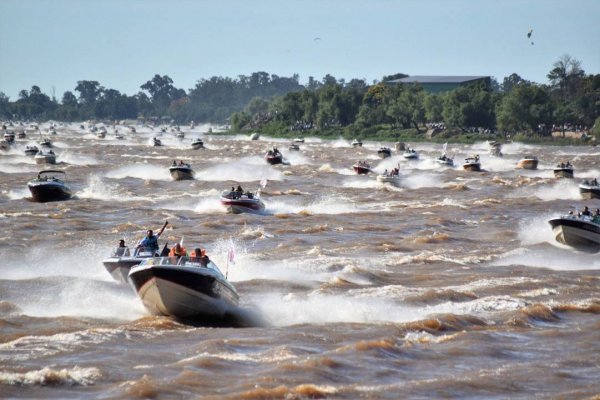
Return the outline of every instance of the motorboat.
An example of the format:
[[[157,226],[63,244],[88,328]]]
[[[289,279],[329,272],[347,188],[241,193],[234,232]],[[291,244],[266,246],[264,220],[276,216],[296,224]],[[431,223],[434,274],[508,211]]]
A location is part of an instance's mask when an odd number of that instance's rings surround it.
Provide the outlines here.
[[[4,140],[1,140],[0,143],[0,150],[6,151],[10,148],[10,144]]]
[[[177,138],[182,139],[185,137],[185,133],[180,131],[177,131],[177,133],[175,135]]]
[[[246,212],[257,213],[263,212],[265,209],[265,205],[260,198],[260,194],[256,193],[237,191],[231,190],[233,191],[225,191],[221,193],[220,200],[221,204],[231,213],[238,214]]]
[[[274,147],[273,149],[268,151],[265,155],[264,158],[268,163],[272,165],[279,164],[283,163],[283,156],[280,151],[276,148]]]
[[[442,154],[441,156],[436,159],[436,163],[440,165],[445,166],[453,167],[454,165],[454,163],[453,158],[450,158],[445,155],[447,154]]]
[[[56,129],[53,127],[51,127],[48,132],[48,134],[52,135],[56,135],[57,133]]]
[[[107,133],[103,130],[101,130],[96,133],[96,137],[101,139],[105,138],[106,134]]]
[[[191,145],[192,149],[194,149],[195,150],[204,148],[204,144],[202,140],[203,139],[198,138],[194,140]]]
[[[260,133],[256,132],[255,132],[250,135],[250,140],[258,140],[260,137]]]
[[[383,159],[384,158],[390,157],[392,153],[390,148],[386,147],[381,147],[380,149],[379,147],[378,153],[377,151],[379,157]]]
[[[25,131],[22,131],[18,133],[17,136],[18,139],[25,139],[27,136]]]
[[[38,152],[39,151],[38,147],[34,145],[30,146],[28,145],[24,151],[25,155],[30,156],[35,156]]]
[[[300,146],[298,144],[294,143],[293,143],[288,146],[288,149],[294,151],[298,151],[300,150]]]
[[[534,156],[526,155],[525,157],[520,160],[517,164],[517,168],[520,169],[524,169],[533,170],[537,169],[538,163],[538,158]]]
[[[49,139],[45,138],[42,138],[40,142],[38,144],[42,147],[48,148],[52,148],[53,147],[52,143]]]
[[[574,170],[572,164],[569,162],[565,163],[561,163],[557,165],[554,169],[554,176],[557,178],[573,178],[574,176]]]
[[[48,164],[56,164],[56,154],[51,150],[46,151],[40,150],[34,157],[35,162],[39,165]]]
[[[15,135],[14,132],[10,131],[9,131],[5,133],[4,134],[3,136],[5,141],[10,144],[14,143],[15,139]]]
[[[157,147],[162,146],[162,144],[161,140],[155,137],[153,139],[153,145]]]
[[[415,160],[419,158],[418,154],[415,149],[409,148],[407,148],[403,154],[403,158],[409,160]]]
[[[481,166],[479,158],[479,156],[475,156],[473,157],[469,157],[465,158],[465,162],[463,164],[463,169],[469,171],[481,171]]]
[[[363,161],[358,161],[357,163],[353,165],[353,168],[356,173],[360,175],[365,175],[371,172],[371,168],[369,164],[367,162]]]
[[[122,140],[124,139],[124,136],[118,132],[115,132],[115,139]]]
[[[354,139],[352,143],[352,146],[355,147],[362,147],[363,144],[361,140],[359,139]]]
[[[131,126],[129,127],[130,133],[136,133],[136,128],[134,126]]]
[[[127,278],[131,268],[139,264],[145,260],[159,255],[154,252],[151,248],[143,247],[136,247],[132,253],[130,247],[115,247],[108,258],[103,260],[103,264],[106,269],[115,280],[122,283],[128,283]]]
[[[37,178],[28,182],[28,187],[32,195],[34,201],[39,202],[60,201],[70,199],[72,195],[72,191],[70,187],[66,182],[66,175],[64,171],[54,170],[44,170],[39,172]]]
[[[205,257],[201,258],[185,257],[157,257],[144,260],[141,264],[132,268],[128,276],[128,280],[147,310],[154,315],[170,316],[175,318],[196,320],[222,318],[238,306],[239,296],[235,288],[226,278],[217,266],[211,261],[204,262]]]
[[[301,137],[298,137],[294,138],[293,142],[296,143],[304,143],[305,141],[305,139]]]
[[[579,186],[581,196],[585,199],[600,199],[600,186],[597,179],[595,177],[592,181],[584,180]]]
[[[590,252],[596,252],[600,251],[600,217],[568,215],[555,218],[550,220],[549,223],[552,227],[553,232],[556,240],[561,243],[580,250]]]
[[[177,163],[175,162],[169,169],[171,176],[175,181],[186,180],[193,180],[195,177],[195,173],[189,164],[181,162]]]
[[[378,182],[383,183],[387,183],[391,184],[395,186],[399,186],[400,182],[400,177],[398,168],[394,168],[390,173],[386,170],[383,174],[377,175],[377,177],[376,178]]]
[[[488,151],[491,156],[498,157],[502,157],[503,155],[501,151],[502,147],[502,143],[495,141],[489,141],[487,142],[488,146]]]

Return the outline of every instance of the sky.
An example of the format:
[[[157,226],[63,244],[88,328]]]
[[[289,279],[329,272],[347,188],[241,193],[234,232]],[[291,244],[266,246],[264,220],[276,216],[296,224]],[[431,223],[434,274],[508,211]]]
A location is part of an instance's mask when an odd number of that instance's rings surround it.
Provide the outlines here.
[[[140,86],[157,74],[170,76],[177,88],[189,90],[201,79],[219,76],[234,78],[260,71],[288,77],[299,73],[301,83],[307,83],[309,75],[321,80],[327,73],[339,79],[365,79],[369,83],[395,73],[414,75],[482,75],[495,77],[499,82],[513,73],[536,83],[547,83],[546,75],[565,53],[580,61],[586,74],[600,74],[600,0],[231,0],[196,1],[186,0],[0,0],[0,90],[15,101],[19,91],[37,85],[47,94],[55,96],[60,100],[65,91],[73,91],[79,80],[95,80],[103,86],[131,95],[141,91]],[[533,32],[531,39],[526,38],[530,28]]]

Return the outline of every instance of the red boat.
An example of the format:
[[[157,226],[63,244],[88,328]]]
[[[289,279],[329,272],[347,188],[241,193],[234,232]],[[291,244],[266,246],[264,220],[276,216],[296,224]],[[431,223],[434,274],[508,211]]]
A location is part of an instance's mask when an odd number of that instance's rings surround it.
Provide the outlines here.
[[[367,174],[372,171],[371,170],[370,166],[368,163],[360,161],[353,165],[353,167],[354,171],[358,174],[360,175]]]
[[[259,195],[249,192],[225,191],[221,195],[220,200],[221,204],[227,208],[228,212],[238,214],[246,212],[255,213],[262,213],[265,209],[265,204],[260,199]]]

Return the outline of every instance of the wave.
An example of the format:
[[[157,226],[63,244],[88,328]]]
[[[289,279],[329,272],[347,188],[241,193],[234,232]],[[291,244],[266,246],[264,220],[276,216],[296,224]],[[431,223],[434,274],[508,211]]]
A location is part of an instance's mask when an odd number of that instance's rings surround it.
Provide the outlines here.
[[[105,177],[113,179],[136,178],[146,180],[155,180],[170,181],[171,179],[170,173],[167,166],[159,166],[151,164],[140,163],[119,168],[106,172]]]
[[[102,376],[98,368],[83,368],[76,366],[76,367],[60,369],[45,367],[39,370],[35,370],[26,372],[16,372],[0,371],[0,384],[24,386],[72,386],[76,385],[83,386],[93,385]]]

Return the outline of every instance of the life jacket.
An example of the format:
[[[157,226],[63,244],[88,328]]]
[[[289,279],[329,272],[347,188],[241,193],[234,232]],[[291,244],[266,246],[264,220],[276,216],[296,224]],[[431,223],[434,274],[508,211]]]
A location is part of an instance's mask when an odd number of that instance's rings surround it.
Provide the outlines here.
[[[176,247],[174,247],[170,250],[169,255],[170,256],[185,256],[186,254],[186,250],[185,248],[181,246],[179,252]]]
[[[199,258],[205,255],[206,254],[206,250],[202,249],[198,254],[195,250],[191,252],[189,256],[192,257]]]

